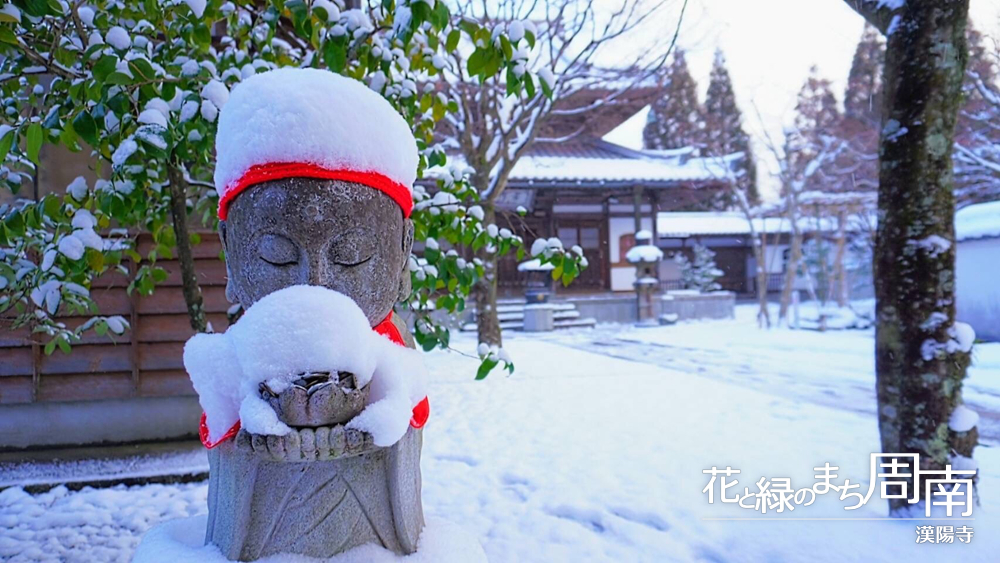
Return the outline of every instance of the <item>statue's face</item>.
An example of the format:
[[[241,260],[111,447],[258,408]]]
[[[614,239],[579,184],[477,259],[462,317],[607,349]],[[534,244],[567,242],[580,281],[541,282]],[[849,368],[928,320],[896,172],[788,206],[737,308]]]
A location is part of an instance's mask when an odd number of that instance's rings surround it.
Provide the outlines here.
[[[264,296],[288,286],[306,284],[323,286],[349,296],[357,303],[373,326],[388,315],[409,280],[406,265],[412,243],[412,222],[403,218],[400,208],[391,198],[377,190],[350,182],[296,178],[261,183],[236,196],[229,209],[227,220],[220,228],[228,271],[227,298],[247,308]]]

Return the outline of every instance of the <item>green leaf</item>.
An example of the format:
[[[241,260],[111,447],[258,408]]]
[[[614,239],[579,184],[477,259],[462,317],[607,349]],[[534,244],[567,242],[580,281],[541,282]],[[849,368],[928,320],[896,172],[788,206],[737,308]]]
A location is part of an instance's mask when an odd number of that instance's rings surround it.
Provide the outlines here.
[[[114,85],[128,85],[132,83],[133,79],[127,75],[121,72],[115,71],[107,75],[106,83]]]
[[[340,73],[346,65],[347,52],[346,51],[346,36],[328,39],[324,47],[323,55],[325,63],[330,70],[334,72]]]
[[[42,126],[38,123],[32,123],[28,128],[26,133],[27,147],[27,155],[30,160],[37,165],[39,162],[38,158],[43,139],[43,131]]]
[[[80,113],[72,120],[73,128],[80,137],[92,147],[98,147],[98,130],[96,122],[90,112],[85,110]]]
[[[115,71],[118,58],[111,55],[105,55],[98,60],[92,70],[94,77],[98,82],[104,82],[111,73]]]
[[[5,227],[15,239],[23,237],[25,233],[25,225],[24,218],[21,212],[15,209],[7,218],[5,222]]]
[[[553,280],[557,280],[561,278],[563,273],[563,267],[564,266],[561,265],[557,266],[552,270],[551,275]]]
[[[457,29],[453,29],[448,35],[446,40],[445,47],[446,52],[451,53],[455,51],[458,46],[461,36],[461,31]]]
[[[49,13],[49,3],[45,0],[26,0],[17,3],[20,8],[29,15],[36,17],[40,17]]]
[[[483,360],[477,372],[475,380],[481,380],[485,378],[490,372],[499,362],[488,358]]]
[[[17,37],[11,28],[7,27],[0,27],[0,42],[7,43],[13,45],[18,45]]]
[[[194,32],[193,37],[196,43],[203,51],[208,49],[211,44],[211,32],[208,26],[204,23],[200,23],[194,27]]]
[[[57,344],[60,350],[65,354],[69,354],[71,350],[69,343],[64,337],[59,337],[57,340]]]
[[[467,69],[469,74],[473,76],[479,76],[481,69],[486,65],[486,52],[481,49],[476,49],[467,61]]]
[[[12,129],[0,138],[0,162],[3,162],[8,154],[12,146],[12,144],[16,134],[16,130]]]
[[[51,340],[46,344],[44,348],[44,352],[46,356],[50,355],[54,352],[56,344],[56,342],[54,338],[53,340]]]
[[[5,23],[18,23],[18,19],[12,15],[5,13],[0,13],[0,22]]]

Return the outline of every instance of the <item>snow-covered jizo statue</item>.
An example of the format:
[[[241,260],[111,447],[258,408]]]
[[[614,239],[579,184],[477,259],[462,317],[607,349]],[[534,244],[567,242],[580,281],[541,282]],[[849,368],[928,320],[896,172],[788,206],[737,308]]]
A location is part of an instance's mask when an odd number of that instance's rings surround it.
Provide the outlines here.
[[[209,516],[206,539],[231,560],[255,560],[278,552],[327,557],[369,542],[401,554],[415,552],[423,523],[420,467],[421,429],[430,411],[421,386],[421,358],[402,357],[413,338],[392,313],[393,305],[408,291],[409,275],[406,267],[412,243],[412,188],[418,163],[417,146],[408,125],[381,96],[357,82],[325,71],[309,69],[282,69],[256,75],[237,85],[219,117],[215,182],[220,196],[219,217],[228,273],[227,297],[247,311],[225,335],[198,335],[185,348],[185,363],[206,410],[202,439],[210,450]]]

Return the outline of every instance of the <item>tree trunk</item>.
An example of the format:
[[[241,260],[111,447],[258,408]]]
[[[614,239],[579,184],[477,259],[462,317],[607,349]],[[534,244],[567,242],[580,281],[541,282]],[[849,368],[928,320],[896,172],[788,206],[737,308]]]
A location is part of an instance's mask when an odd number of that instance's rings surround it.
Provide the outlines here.
[[[752,233],[753,239],[753,250],[757,268],[755,273],[756,277],[757,293],[757,297],[759,309],[757,316],[759,327],[770,328],[771,324],[767,296],[768,289],[767,285],[768,277],[766,263],[766,245],[765,235],[761,234],[759,237]]]
[[[779,312],[779,324],[783,321],[787,321],[788,310],[791,302],[791,295],[797,278],[799,262],[801,261],[802,251],[802,235],[797,224],[797,218],[795,214],[790,214],[792,225],[791,242],[789,252],[789,258],[786,267],[785,276],[781,298]]]
[[[887,47],[884,70],[883,124],[880,142],[879,218],[874,260],[876,307],[876,365],[881,445],[883,453],[919,453],[921,469],[942,470],[953,452],[971,458],[976,429],[958,434],[949,430],[950,413],[961,403],[961,389],[970,354],[948,351],[945,346],[954,339],[955,307],[954,278],[955,253],[952,145],[968,51],[965,37],[969,0],[909,0],[892,13],[892,23],[887,28]],[[890,514],[904,515],[908,506],[904,499],[890,499]],[[910,483],[921,497],[923,484]],[[862,11],[873,23],[876,16]]]
[[[479,342],[491,345],[502,346],[502,337],[497,308],[497,268],[498,256],[496,252],[487,252],[485,246],[475,253],[482,262],[484,273],[476,288],[476,311],[478,338]],[[484,214],[483,225],[494,224],[496,219],[494,208],[490,205],[484,205]]]
[[[174,166],[169,166],[168,171],[169,183],[167,187],[170,200],[170,207],[177,248],[177,257],[181,270],[182,290],[191,326],[196,332],[207,332],[208,328],[207,321],[203,305],[202,295],[195,270],[187,221],[187,183],[184,177],[182,170]]]
[[[746,190],[743,186],[735,186],[733,196],[748,222],[752,248],[756,264],[756,290],[759,308],[757,318],[759,327],[770,328],[771,324],[767,298],[767,278],[766,249],[767,245],[766,236],[766,231],[758,234],[753,220],[754,216]]]
[[[828,292],[832,292],[835,294],[837,303],[839,307],[844,307],[847,305],[848,297],[846,273],[844,264],[846,243],[846,211],[840,210],[837,217],[838,221],[838,232],[834,262],[835,273]]]

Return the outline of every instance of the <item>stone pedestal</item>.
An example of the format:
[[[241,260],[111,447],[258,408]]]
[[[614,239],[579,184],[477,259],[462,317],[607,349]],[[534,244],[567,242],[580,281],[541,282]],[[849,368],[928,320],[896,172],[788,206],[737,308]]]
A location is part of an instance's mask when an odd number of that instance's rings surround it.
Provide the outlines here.
[[[554,330],[554,310],[550,305],[544,304],[534,304],[525,306],[524,311],[523,330],[526,332],[545,332]]]

